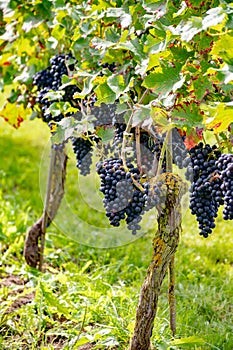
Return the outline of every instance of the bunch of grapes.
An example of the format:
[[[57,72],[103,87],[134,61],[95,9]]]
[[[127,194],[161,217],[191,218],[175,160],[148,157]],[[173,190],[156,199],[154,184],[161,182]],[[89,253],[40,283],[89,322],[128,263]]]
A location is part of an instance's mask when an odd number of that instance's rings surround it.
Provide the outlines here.
[[[63,119],[64,116],[61,114],[57,116],[53,117],[47,110],[54,101],[49,101],[46,97],[46,95],[50,90],[57,91],[59,90],[62,84],[62,75],[68,75],[69,71],[74,69],[74,64],[67,65],[67,61],[74,58],[71,53],[67,54],[68,55],[63,54],[54,56],[50,60],[50,66],[42,70],[35,75],[33,81],[33,85],[37,86],[38,92],[36,102],[39,103],[42,113],[42,117],[44,122],[49,123],[53,120],[53,121],[58,122]],[[80,91],[76,85],[69,85],[64,88],[63,101],[67,101],[75,103],[73,99],[74,93]]]
[[[97,172],[100,176],[101,182],[100,190],[104,195],[103,203],[106,210],[106,215],[109,219],[111,226],[119,226],[121,220],[125,220],[127,224],[128,229],[132,231],[132,234],[136,234],[137,232],[141,228],[139,224],[145,211],[147,211],[152,208],[160,202],[161,192],[159,188],[159,184],[154,185],[151,190],[148,182],[141,184],[140,181],[141,179],[138,168],[134,167],[132,163],[127,162],[126,164],[127,170],[123,165],[122,159],[116,158],[111,158],[98,163],[97,164]],[[138,187],[135,183],[140,184]]]
[[[224,154],[218,159],[217,163],[217,167],[220,172],[221,170],[220,179],[221,183],[222,181],[221,187],[222,195],[224,199],[223,219],[227,220],[233,220],[233,155],[231,154]]]
[[[190,150],[190,155],[192,164],[193,176],[193,182],[190,189],[191,193],[190,204],[191,213],[196,216],[196,218],[199,224],[200,234],[207,238],[215,226],[215,218],[217,217],[218,209],[222,202],[221,184],[216,175],[217,168],[216,161],[220,158],[221,154],[215,145],[211,147],[208,143],[205,147],[202,142]]]
[[[92,162],[93,147],[94,143],[98,143],[99,139],[95,136],[88,136],[88,138],[77,137],[73,137],[71,140],[73,148],[74,154],[75,154],[77,163],[76,164],[77,168],[80,170],[80,174],[85,176],[89,174],[90,174],[90,169]]]
[[[184,143],[184,141],[186,137],[184,136],[180,136],[179,132],[178,132],[177,128],[174,128],[172,131],[172,144],[173,160],[173,164],[175,164],[181,169],[185,168],[187,169],[190,165],[191,172],[190,176],[192,173],[192,169],[191,162],[190,158],[189,153]]]

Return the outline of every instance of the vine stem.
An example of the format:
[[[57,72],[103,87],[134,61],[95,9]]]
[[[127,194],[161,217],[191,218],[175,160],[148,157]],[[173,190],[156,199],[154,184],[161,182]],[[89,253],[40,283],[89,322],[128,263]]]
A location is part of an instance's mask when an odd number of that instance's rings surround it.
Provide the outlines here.
[[[134,330],[130,343],[129,350],[150,350],[150,340],[154,324],[154,320],[157,312],[158,302],[162,284],[172,258],[178,246],[181,227],[181,198],[183,193],[182,188],[182,181],[179,176],[171,173],[163,173],[160,177],[167,189],[167,195],[165,201],[165,208],[159,213],[158,220],[158,228],[153,241],[153,253],[150,265],[149,265],[145,279],[141,289],[136,315]],[[170,214],[173,207],[175,212],[174,219],[174,231],[170,226]],[[155,178],[153,180],[155,184],[158,179]],[[173,267],[170,271],[174,271]]]
[[[219,148],[221,149],[221,142],[218,135],[216,134],[214,135],[217,142]]]
[[[170,311],[170,327],[174,338],[176,331],[176,311],[175,288],[175,253],[174,253],[171,258],[168,268],[168,275],[169,283],[168,296]],[[170,173],[174,172],[173,171],[173,164],[172,133],[172,129],[167,132],[167,136],[166,153],[166,171]],[[175,229],[176,222],[175,215],[175,208],[173,207],[170,212],[169,215],[169,222],[170,230],[171,234],[173,234]]]
[[[128,104],[132,112],[129,119],[127,124],[126,129],[124,132],[123,137],[122,149],[121,156],[123,161],[123,165],[125,169],[128,169],[126,163],[125,155],[125,151],[126,145],[127,135],[129,135],[132,126],[133,110],[129,104]],[[139,183],[132,177],[131,177],[134,184],[140,191],[144,192],[144,188],[142,187],[140,183]],[[139,145],[140,147],[140,144]]]
[[[157,175],[159,175],[161,173],[163,160],[166,152],[169,157],[168,151],[167,153],[167,148],[170,136],[170,132],[172,130],[170,130],[168,131],[167,131],[163,144],[161,151],[161,152],[158,164],[157,171]],[[167,165],[166,163],[166,167],[167,169]],[[170,172],[172,172],[171,170]]]
[[[55,150],[52,143],[50,157],[50,163],[48,177],[47,185],[45,202],[44,206],[42,223],[41,230],[40,244],[39,255],[39,270],[42,271],[44,255],[43,252],[44,252],[45,240],[46,229],[48,222],[49,217],[48,213],[49,207],[50,196],[52,185],[52,177],[55,161]]]
[[[173,169],[173,158],[172,141],[172,129],[171,129],[167,132],[165,145],[166,153],[166,171],[172,173]]]
[[[170,317],[170,327],[174,338],[176,331],[176,312],[175,293],[175,255],[174,253],[169,264],[168,272],[169,278],[169,297]]]
[[[126,140],[126,136],[130,133],[132,122],[133,114],[133,110],[132,112],[129,119],[127,124],[126,129],[124,132],[123,137],[122,150],[121,155],[123,162],[124,167],[126,167],[127,169],[125,156]],[[131,106],[129,106],[131,110],[132,110]]]
[[[140,173],[142,169],[141,156],[140,140],[140,127],[136,127],[136,149],[137,163],[140,171]]]
[[[141,104],[144,98],[147,94],[149,91],[149,89],[147,88],[142,95],[139,100],[138,103]]]

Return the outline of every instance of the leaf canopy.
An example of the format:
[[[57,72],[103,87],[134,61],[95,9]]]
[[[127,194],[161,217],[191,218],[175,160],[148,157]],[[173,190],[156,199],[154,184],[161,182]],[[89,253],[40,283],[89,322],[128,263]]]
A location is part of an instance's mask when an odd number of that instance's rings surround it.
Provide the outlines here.
[[[74,98],[83,98],[94,91],[97,97],[96,105],[128,102],[134,112],[134,123],[141,123],[148,109],[153,110],[153,105],[159,104],[163,116],[167,116],[173,125],[190,131],[196,128],[210,129],[214,127],[214,133],[224,133],[232,122],[232,112],[229,103],[232,99],[233,65],[233,52],[232,48],[233,32],[232,20],[233,14],[233,5],[227,1],[216,0],[212,3],[196,0],[182,2],[141,0],[137,2],[130,0],[87,2],[37,0],[30,3],[15,0],[4,2],[0,5],[1,21],[0,51],[0,69],[1,73],[0,86],[2,93],[0,104],[0,115],[15,127],[19,126],[22,120],[30,115],[34,116],[35,92],[32,82],[34,74],[49,65],[49,59],[57,53],[72,52],[76,58],[75,68],[69,77],[62,82],[66,85],[77,84],[80,88],[80,92],[75,94]],[[114,72],[102,68],[105,63],[115,63]],[[50,91],[50,98],[58,93]]]

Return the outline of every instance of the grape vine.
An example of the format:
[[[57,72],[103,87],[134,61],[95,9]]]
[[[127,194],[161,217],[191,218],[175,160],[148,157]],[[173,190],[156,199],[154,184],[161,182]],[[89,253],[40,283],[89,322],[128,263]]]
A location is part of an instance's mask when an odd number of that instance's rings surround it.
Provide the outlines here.
[[[95,107],[97,100],[94,92],[90,92],[90,98],[82,101],[74,98],[74,94],[80,91],[76,85],[69,85],[64,88],[63,100],[78,108],[81,101],[83,106],[93,111],[97,111],[96,116],[93,122],[94,128],[94,135],[87,131],[78,137],[72,137],[71,141],[77,162],[77,167],[82,175],[90,174],[90,168],[92,161],[93,150],[99,148],[102,140],[98,133],[99,128],[114,130],[114,137],[102,151],[100,160],[97,164],[96,169],[101,181],[100,190],[104,195],[103,202],[111,226],[119,226],[121,221],[125,221],[129,230],[135,235],[140,229],[140,222],[144,213],[155,206],[159,211],[167,199],[162,190],[162,181],[151,186],[150,179],[166,171],[168,153],[162,151],[166,141],[166,134],[154,126],[148,130],[136,127],[126,122],[123,115],[116,114],[116,110],[113,107],[101,114],[101,108]],[[180,136],[181,130],[173,127],[172,134],[172,163],[181,169],[186,169],[185,175],[187,180],[191,183],[190,190],[190,207],[192,215],[195,215],[199,226],[200,235],[207,238],[215,226],[215,221],[220,206],[224,204],[223,215],[225,220],[231,220],[233,216],[232,183],[232,155],[222,154],[216,145],[211,146],[202,142],[188,150],[185,144],[186,139],[185,132]],[[62,77],[75,68],[74,64],[66,65],[67,60],[75,58],[70,52],[68,55],[57,55],[50,60],[50,66],[36,74],[33,81],[37,88],[37,101],[41,110],[43,120],[49,124],[51,121],[58,122],[67,117],[61,113],[54,117],[48,112],[51,105],[54,101],[50,101],[46,98],[46,94],[51,91],[62,91]],[[115,65],[103,64],[103,69],[114,71]],[[79,120],[83,117],[78,113],[69,113],[68,117],[72,116]],[[121,149],[126,148],[127,152]]]
[[[126,200],[125,221],[134,232],[148,203],[154,201],[151,195],[151,178],[166,172],[169,164],[175,169],[185,169],[185,176],[190,185],[190,209],[198,222],[201,236],[207,237],[214,228],[219,209],[222,205],[224,220],[232,220],[232,142],[233,138],[232,115],[232,54],[227,44],[231,41],[233,34],[231,23],[232,7],[229,1],[201,2],[189,0],[181,3],[172,1],[153,4],[147,1],[136,2],[129,0],[127,9],[122,1],[107,5],[85,2],[77,8],[75,3],[64,3],[62,9],[64,16],[60,16],[60,6],[54,1],[43,16],[42,23],[38,8],[34,13],[36,28],[33,23],[24,30],[20,27],[26,12],[24,6],[17,6],[15,2],[10,2],[2,8],[3,55],[1,63],[1,86],[8,87],[4,93],[6,101],[1,109],[1,116],[17,128],[28,113],[39,116],[51,127],[54,135],[57,128],[62,143],[68,141],[62,136],[70,127],[73,132],[68,132],[77,161],[77,166],[83,176],[89,174],[93,152],[100,154],[100,163],[121,160],[121,171],[132,175],[132,197]],[[117,225],[122,220],[105,202],[107,214],[115,218],[112,222]],[[206,130],[216,137],[216,145],[209,145],[204,140]],[[172,147],[168,144],[167,135],[172,129]],[[7,31],[15,33],[14,37],[7,37]],[[39,45],[30,42],[30,34]],[[132,174],[132,169],[138,169],[138,173]],[[116,188],[122,188],[119,181]],[[76,23],[82,23],[80,29]],[[106,143],[106,134],[110,140]]]

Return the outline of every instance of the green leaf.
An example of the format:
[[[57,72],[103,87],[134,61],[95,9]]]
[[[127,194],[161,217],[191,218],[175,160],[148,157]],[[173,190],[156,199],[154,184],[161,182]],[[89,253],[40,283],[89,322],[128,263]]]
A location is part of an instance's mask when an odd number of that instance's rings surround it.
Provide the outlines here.
[[[68,117],[64,118],[58,123],[54,133],[52,135],[52,140],[54,144],[59,144],[65,141],[73,135],[75,128],[75,126],[74,121],[72,117]]]
[[[58,40],[55,38],[51,36],[51,37],[48,38],[46,44],[46,45],[48,48],[49,49],[55,50],[57,48],[58,44]]]
[[[148,104],[147,106],[141,105],[136,105],[135,107],[134,105],[134,110],[132,120],[132,125],[133,127],[137,126],[147,119],[150,119],[150,116],[151,108]]]
[[[158,106],[152,106],[151,112],[151,116],[155,124],[164,127],[168,126],[168,116],[166,112],[162,107]]]
[[[166,32],[164,31],[155,31],[155,30],[150,33],[154,35],[148,35],[147,38],[144,49],[145,52],[148,52],[152,54],[160,52],[165,50],[167,46],[166,36]]]
[[[125,112],[129,110],[129,106],[125,103],[118,103],[116,109],[116,114],[120,114]]]
[[[56,24],[51,33],[52,37],[59,41],[63,39],[66,33],[66,29],[59,24]]]
[[[159,10],[163,12],[164,13],[166,12],[167,2],[168,1],[154,0],[144,0],[143,3],[143,7],[148,11],[154,12]]]
[[[198,100],[201,101],[205,95],[206,92],[208,91],[212,91],[213,89],[212,83],[210,81],[208,76],[200,74],[197,79],[192,82],[192,85],[194,89],[194,91],[193,93]]]
[[[103,103],[111,104],[115,102],[116,96],[115,92],[111,89],[107,83],[106,81],[105,83],[98,85],[98,87],[94,90],[96,94],[97,98],[97,102],[95,104],[96,106],[100,106],[102,102]]]
[[[101,138],[103,143],[107,143],[111,141],[114,137],[115,132],[114,129],[115,128],[110,128],[100,127],[97,132],[97,135]]]
[[[189,128],[196,127],[203,127],[202,123],[203,121],[203,116],[199,107],[197,103],[193,102],[189,102],[183,101],[183,103],[178,106],[173,110],[172,114],[172,118],[177,126],[185,126]]]
[[[92,90],[94,85],[94,81],[98,74],[93,74],[95,75],[90,75],[85,78],[84,79],[83,84],[83,88],[81,92],[79,92],[75,93],[73,97],[76,98],[83,98],[87,95],[91,93]]]
[[[119,43],[115,46],[114,47],[115,50],[120,50],[118,49],[124,50],[128,50],[132,52],[139,63],[144,58],[146,58],[146,56],[143,50],[143,47],[139,42],[137,38],[135,39],[130,41],[122,42]]]
[[[79,338],[72,347],[74,350],[77,349],[77,350],[81,347],[80,346],[85,344],[90,343],[90,338],[89,340],[86,336],[82,336],[81,338],[80,336],[80,340]]]
[[[158,70],[150,73],[145,79],[142,85],[146,87],[146,88],[153,89],[157,95],[158,94],[161,98],[163,98],[167,97],[169,93],[173,91],[174,92],[183,85],[184,81],[184,77],[182,77],[180,73],[181,69],[181,65],[177,64],[177,66],[173,68],[174,67],[163,67],[162,69],[162,73],[158,68]]]
[[[169,345],[172,346],[177,346],[181,347],[185,346],[185,348],[191,346],[189,347],[193,347],[195,345],[204,345],[207,343],[204,340],[195,336],[191,336],[191,337],[184,338],[172,340]]]
[[[106,17],[113,17],[115,20],[115,18],[119,18],[119,19],[121,26],[123,29],[128,27],[130,26],[132,22],[132,18],[131,15],[122,8],[108,8],[106,12]]]
[[[186,24],[181,23],[181,24],[178,25],[175,32],[177,33],[175,34],[180,34],[183,41],[189,42],[195,35],[203,30],[202,23],[202,18],[200,17],[191,17],[191,19],[186,22]]]
[[[106,49],[110,47],[115,45],[115,43],[110,41],[105,40],[100,38],[94,38],[91,43],[97,50]]]
[[[50,112],[52,116],[55,117],[59,116],[61,113],[62,108],[64,104],[64,102],[55,102],[51,104],[47,110],[49,114]]]
[[[47,92],[44,97],[45,98],[49,100],[50,101],[54,101],[62,99],[62,98],[65,93],[66,92],[62,90],[54,91],[50,90],[52,91]]]
[[[160,52],[152,54],[149,55],[149,60],[146,71],[148,71],[155,67],[159,67],[161,62],[161,58],[163,59],[169,57],[171,55],[169,51],[163,51],[162,53]]]
[[[46,284],[44,282],[40,282],[40,288],[43,296],[50,307],[54,307],[57,311],[59,313],[65,316],[70,319],[71,317],[71,311],[70,306],[66,306],[62,304],[61,303],[58,299],[52,292],[51,290],[47,288]],[[72,320],[74,320],[73,318]]]
[[[126,88],[126,83],[125,85],[124,77],[121,75],[111,75],[107,80],[108,85],[111,89],[111,90],[115,92],[116,96],[116,99],[123,93]]]

